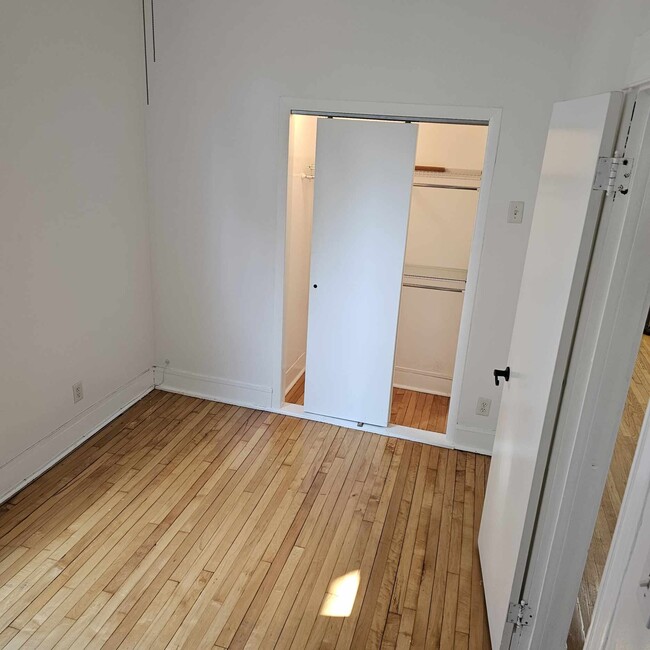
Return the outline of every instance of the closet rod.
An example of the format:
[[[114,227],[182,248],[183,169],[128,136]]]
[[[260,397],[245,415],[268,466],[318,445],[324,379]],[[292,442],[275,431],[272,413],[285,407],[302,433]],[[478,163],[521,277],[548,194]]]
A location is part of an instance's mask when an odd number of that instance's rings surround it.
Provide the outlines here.
[[[474,191],[478,191],[479,188],[475,187],[462,186],[454,185],[442,184],[424,183],[414,182],[413,185],[415,187],[432,188],[447,189],[452,189]]]
[[[403,283],[402,286],[405,287],[417,288],[449,292],[464,293],[464,289],[462,289],[447,287],[433,286],[420,284],[408,283]]]

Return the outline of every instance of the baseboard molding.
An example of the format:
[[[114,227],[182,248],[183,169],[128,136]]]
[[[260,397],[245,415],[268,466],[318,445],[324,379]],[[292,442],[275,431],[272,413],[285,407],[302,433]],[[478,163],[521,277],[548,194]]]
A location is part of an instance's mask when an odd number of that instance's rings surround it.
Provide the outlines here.
[[[303,407],[287,404],[278,409],[272,407],[272,388],[202,375],[168,368],[164,369],[157,367],[154,371],[156,382],[156,388],[169,392],[186,395],[193,397],[272,412],[344,426],[349,424],[345,421],[305,413]],[[434,445],[487,455],[491,455],[495,432],[478,428],[457,426],[451,436],[393,425],[384,428],[365,425],[362,430]],[[350,426],[353,430],[358,427]]]
[[[435,372],[396,366],[394,372],[393,385],[396,387],[430,394],[446,396],[451,396],[452,377],[439,373]]]
[[[291,390],[305,372],[306,364],[306,355],[304,352],[292,365],[292,366],[285,371],[285,395]]]
[[[18,455],[0,468],[0,504],[7,500],[54,465],[141,398],[153,389],[153,374],[150,368],[70,420]]]
[[[457,449],[481,454],[491,456],[495,437],[495,431],[476,427],[456,425],[453,432],[454,446]]]
[[[157,379],[156,388],[166,391],[219,402],[265,410],[269,410],[272,404],[272,388],[226,379],[207,376],[180,370],[168,368],[164,369],[156,368],[155,373]]]

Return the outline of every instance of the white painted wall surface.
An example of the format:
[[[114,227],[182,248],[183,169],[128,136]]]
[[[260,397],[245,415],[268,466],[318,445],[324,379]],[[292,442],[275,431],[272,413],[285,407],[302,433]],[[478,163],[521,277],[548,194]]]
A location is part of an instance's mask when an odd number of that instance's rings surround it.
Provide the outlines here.
[[[314,193],[314,180],[303,177],[307,175],[313,175],[313,166],[315,162],[316,138],[316,125],[318,118],[311,116],[295,115],[291,117],[289,152],[285,284],[284,346],[283,365],[287,390],[296,381],[305,370],[310,260]]]
[[[0,377],[0,496],[8,489],[12,464],[23,451],[42,442],[54,431],[147,370],[153,362],[150,260],[148,234],[144,131],[144,85],[141,7],[130,0],[70,0],[64,3],[36,0],[29,2],[3,2],[0,23],[0,78],[3,82],[0,103],[0,339],[2,370]],[[62,439],[32,462],[20,462],[19,481],[24,479],[80,437],[70,428],[71,439]],[[85,398],[74,406],[71,385],[82,379]]]
[[[463,294],[451,292],[442,292],[409,287],[403,287],[400,308],[400,315],[395,364],[394,386],[446,396],[451,394],[453,373],[457,347],[463,300]]]
[[[568,87],[570,96],[580,96],[612,90],[619,90],[632,81],[640,82],[640,69],[650,69],[650,53],[646,50],[635,51],[635,45],[640,45],[638,38],[650,30],[650,4],[645,0],[623,0],[613,3],[606,0],[592,0],[583,7],[582,26],[576,36],[576,53],[572,61]],[[644,79],[650,82],[650,75]]]
[[[151,68],[152,105],[148,115],[149,166],[153,199],[153,246],[155,277],[156,361],[170,360],[172,368],[210,379],[212,395],[222,395],[231,388],[266,399],[272,382],[275,242],[278,186],[287,168],[278,164],[281,145],[278,136],[280,96],[503,107],[501,135],[494,178],[459,420],[462,425],[494,430],[501,391],[494,386],[492,368],[506,366],[514,313],[551,104],[564,94],[567,63],[573,51],[580,3],[525,0],[447,0],[440,2],[377,0],[319,2],[292,0],[268,3],[156,0],[156,40],[158,60]],[[527,202],[523,226],[505,222],[509,200]],[[494,400],[489,419],[474,415],[478,395]]]
[[[478,192],[472,191],[413,187],[412,199],[406,255],[406,264],[434,266],[467,270],[478,202]],[[429,179],[418,177],[417,182],[454,183],[454,179]]]

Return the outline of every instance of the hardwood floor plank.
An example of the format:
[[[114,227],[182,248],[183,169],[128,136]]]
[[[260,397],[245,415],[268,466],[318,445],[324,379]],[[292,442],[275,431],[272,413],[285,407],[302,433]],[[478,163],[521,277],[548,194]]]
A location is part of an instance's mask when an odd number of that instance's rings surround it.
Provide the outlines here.
[[[476,545],[487,465],[486,458],[334,426],[154,390],[0,509],[0,648],[301,648],[365,648],[484,647],[487,637]],[[392,414],[424,429],[446,410],[444,398],[396,388]],[[321,609],[335,580],[348,574],[358,575],[358,590],[349,596],[349,616],[327,616]],[[299,400],[305,385],[302,377],[289,394]]]

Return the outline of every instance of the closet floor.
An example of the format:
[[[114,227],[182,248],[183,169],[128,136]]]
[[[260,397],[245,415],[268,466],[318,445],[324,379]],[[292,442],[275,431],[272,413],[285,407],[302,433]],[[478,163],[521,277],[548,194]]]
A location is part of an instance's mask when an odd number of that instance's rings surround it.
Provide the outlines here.
[[[567,650],[582,650],[590,624],[599,588],[635,452],[646,408],[650,399],[650,336],[644,335],[641,344],[627,396],[613,455],[581,584],[567,644]]]
[[[396,387],[393,390],[393,396],[390,421],[391,424],[406,426],[439,433],[445,433],[446,429],[449,406],[449,398]],[[288,391],[285,398],[288,403],[302,405],[304,404],[304,395],[305,375],[303,374],[293,387]]]

